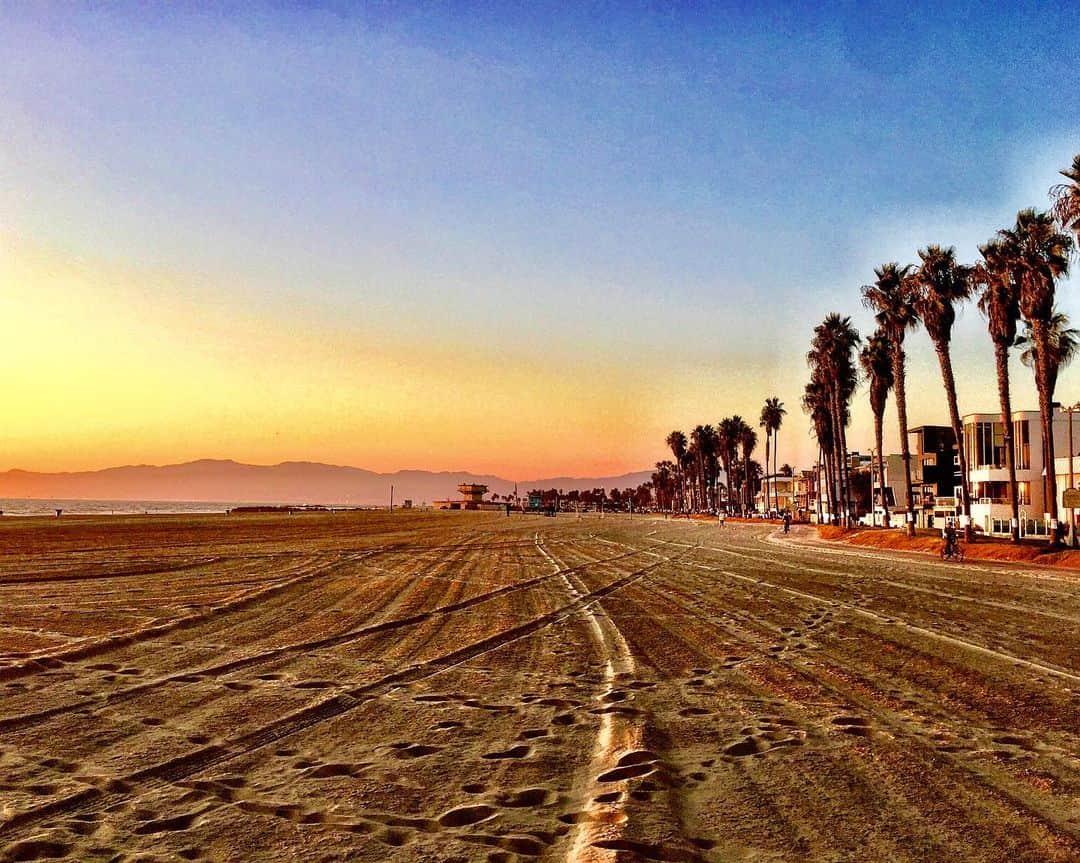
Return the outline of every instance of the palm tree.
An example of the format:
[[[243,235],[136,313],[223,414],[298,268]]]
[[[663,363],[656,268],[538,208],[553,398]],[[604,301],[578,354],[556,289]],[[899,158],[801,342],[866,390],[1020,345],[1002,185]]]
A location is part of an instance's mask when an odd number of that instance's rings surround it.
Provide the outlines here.
[[[1069,365],[1080,348],[1080,331],[1069,327],[1069,317],[1055,308],[1049,326],[1049,355],[1048,359],[1051,395],[1055,391],[1058,375],[1061,369]],[[1038,363],[1037,350],[1034,343],[1032,327],[1025,321],[1025,332],[1016,340],[1016,346],[1022,349],[1020,357],[1022,363],[1029,368],[1036,368]],[[1043,454],[1047,465],[1054,464],[1048,453],[1044,441]],[[1070,452],[1070,458],[1075,454]]]
[[[886,332],[879,328],[869,339],[860,354],[860,361],[869,385],[869,399],[874,419],[875,446],[877,453],[877,462],[878,484],[881,491],[881,502],[884,513],[884,527],[890,528],[890,514],[885,492],[885,479],[883,449],[883,420],[889,391],[893,388],[893,357],[892,345]]]
[[[875,313],[875,321],[888,335],[893,348],[893,375],[905,484],[908,535],[913,537],[915,533],[910,446],[908,438],[905,381],[905,356],[903,345],[906,333],[917,326],[918,319],[914,306],[914,293],[911,282],[912,267],[891,262],[875,269],[876,280],[873,284],[862,286],[863,304]]]
[[[1008,354],[1016,339],[1017,325],[1020,317],[1019,290],[1013,275],[1010,259],[1005,245],[999,240],[980,246],[979,250],[983,260],[975,268],[972,279],[982,289],[977,305],[987,320],[988,328],[994,348],[1005,459],[1008,476],[1011,512],[1010,537],[1015,544],[1019,542],[1019,508],[1010,389]]]
[[[716,455],[716,448],[717,436],[715,429],[710,425],[698,425],[692,430],[690,438],[690,449],[694,457],[694,472],[695,478],[697,509],[707,509],[711,503],[711,493]]]
[[[1080,244],[1080,153],[1074,157],[1071,168],[1059,172],[1070,182],[1058,184],[1051,188],[1050,195],[1054,202],[1053,213],[1063,229],[1073,231]]]
[[[710,424],[706,424],[703,428],[702,435],[703,467],[704,471],[703,480],[705,503],[706,509],[718,507],[719,440],[719,436],[716,429]]]
[[[1051,521],[1050,544],[1060,544],[1053,432],[1053,390],[1056,379],[1052,374],[1053,349],[1050,330],[1054,309],[1057,280],[1067,276],[1070,255],[1073,247],[1071,237],[1059,231],[1051,215],[1028,208],[1018,212],[1015,227],[998,232],[1005,244],[1019,288],[1020,310],[1030,327],[1035,363],[1035,378],[1039,397],[1042,431],[1046,455],[1045,489],[1047,510]]]
[[[687,481],[687,477],[692,476],[695,464],[695,455],[689,448],[683,454],[680,466],[680,473],[683,485],[683,495],[684,495],[682,508],[684,512],[689,512],[692,504],[692,500],[688,499],[687,491],[690,491]]]
[[[760,425],[766,429],[766,455],[765,466],[766,500],[768,500],[769,467],[770,437],[772,440],[773,475],[775,478],[777,455],[776,438],[786,412],[783,404],[777,396],[766,399],[760,415]],[[775,499],[775,509],[779,511],[778,491],[773,481],[772,485]]]
[[[765,509],[768,510],[770,501],[768,483],[768,466],[770,462],[770,454],[771,436],[772,432],[767,400],[766,405],[762,408],[759,419],[759,426],[763,428],[766,432],[765,447],[766,447],[765,460],[766,470],[764,478],[764,484],[766,504]]]
[[[819,468],[818,477],[824,474],[824,489],[831,521],[836,521],[833,489],[835,488],[832,467],[832,456],[834,448],[831,414],[827,406],[827,398],[824,385],[814,378],[806,384],[802,402],[804,411],[810,415],[813,427],[813,433],[818,443],[819,453],[818,464]],[[818,517],[820,523],[822,516],[822,488],[818,487],[817,492]]]
[[[656,469],[651,478],[653,487],[655,491],[658,509],[673,508],[675,466],[673,462],[664,460],[656,463]]]
[[[954,248],[931,245],[919,252],[921,263],[913,277],[916,285],[915,308],[932,342],[939,361],[951,423],[957,448],[961,479],[961,509],[965,519],[965,539],[972,542],[974,535],[971,514],[967,460],[963,439],[963,429],[959,413],[950,348],[952,330],[956,316],[956,305],[971,298],[971,268],[957,263]]]
[[[751,456],[757,444],[757,433],[743,421],[739,436],[739,443],[742,449],[744,478],[743,498],[744,502],[744,513],[752,508],[752,493],[750,481]]]
[[[1060,370],[1071,363],[1080,347],[1080,330],[1069,327],[1070,321],[1067,315],[1055,308],[1049,323],[1050,366],[1051,386],[1055,388]],[[1036,363],[1036,352],[1031,325],[1026,321],[1024,333],[1016,339],[1015,346],[1022,349],[1020,360],[1027,367],[1034,368]]]
[[[745,423],[738,414],[721,420],[717,428],[717,448],[724,471],[727,485],[727,503],[730,508],[732,502],[731,490],[734,483],[734,466],[737,459],[737,452],[741,430]]]
[[[850,474],[847,454],[846,429],[850,419],[849,404],[857,383],[857,371],[853,357],[861,338],[849,318],[832,312],[815,329],[811,349],[807,357],[813,376],[823,384],[828,400],[828,406],[831,412],[835,447],[839,451],[838,476],[840,487],[840,501],[843,507],[845,521],[850,525],[853,515]]]
[[[682,431],[674,430],[667,436],[666,443],[672,453],[675,467],[675,477],[676,493],[679,509],[683,509],[683,498],[681,468],[687,449],[688,444],[686,436]]]

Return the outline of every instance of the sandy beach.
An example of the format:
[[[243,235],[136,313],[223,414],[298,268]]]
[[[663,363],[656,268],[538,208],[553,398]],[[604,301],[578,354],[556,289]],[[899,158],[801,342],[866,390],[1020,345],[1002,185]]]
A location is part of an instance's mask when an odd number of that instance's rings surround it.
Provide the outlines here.
[[[0,686],[0,856],[7,860],[634,860],[1062,861],[1080,859],[1080,699],[1080,581],[1070,574],[994,565],[957,567],[821,545],[807,529],[784,539],[773,527],[625,518],[356,513],[336,515],[25,519],[0,522]]]

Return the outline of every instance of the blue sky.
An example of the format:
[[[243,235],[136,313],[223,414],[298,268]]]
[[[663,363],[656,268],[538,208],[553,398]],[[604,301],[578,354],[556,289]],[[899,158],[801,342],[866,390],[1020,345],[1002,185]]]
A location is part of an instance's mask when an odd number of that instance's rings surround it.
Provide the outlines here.
[[[964,258],[1025,205],[1046,206],[1046,191],[1080,146],[1080,21],[1067,4],[960,4],[920,10],[913,4],[701,4],[317,3],[235,4],[210,12],[196,4],[87,6],[11,4],[0,9],[0,230],[19,244],[98,268],[124,267],[147,286],[142,303],[197,311],[210,305],[259,321],[268,332],[301,315],[312,332],[352,332],[376,354],[466,350],[479,341],[495,360],[491,391],[500,393],[498,370],[523,352],[550,356],[554,367],[612,385],[598,409],[626,430],[625,456],[579,455],[549,467],[554,472],[592,464],[639,466],[663,428],[757,412],[765,396],[777,394],[788,404],[800,456],[810,454],[798,405],[810,328],[828,311],[845,311],[869,331],[857,289],[885,259],[911,260],[920,244],[955,244]],[[960,396],[973,409],[993,405],[992,360],[976,311],[967,310],[956,350],[978,370]],[[380,461],[361,446],[347,452],[304,439],[284,454]],[[916,422],[945,417],[935,386],[914,397]],[[559,393],[549,411],[585,423],[590,411]],[[223,438],[215,455],[245,456],[243,440]],[[935,384],[936,368],[915,358],[915,371]],[[464,452],[449,452],[435,467],[456,467]],[[159,274],[170,284],[157,298],[151,286]],[[856,429],[867,429],[867,411],[856,410]],[[1025,378],[1018,407],[1033,401]],[[1068,288],[1062,305],[1077,315]]]

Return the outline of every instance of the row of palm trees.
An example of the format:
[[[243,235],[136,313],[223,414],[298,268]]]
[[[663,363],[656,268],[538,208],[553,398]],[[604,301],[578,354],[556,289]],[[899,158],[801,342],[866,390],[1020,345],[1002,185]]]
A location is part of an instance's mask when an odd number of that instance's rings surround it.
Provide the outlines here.
[[[697,425],[688,435],[678,430],[672,431],[665,440],[673,458],[657,462],[652,480],[659,507],[673,511],[692,512],[715,511],[723,507],[733,511],[750,511],[760,481],[764,481],[767,501],[770,493],[769,461],[771,457],[773,476],[777,473],[778,450],[777,439],[786,411],[778,396],[767,399],[760,413],[760,426],[765,432],[765,468],[751,458],[758,444],[758,433],[739,415],[728,416],[715,425]],[[774,482],[771,487],[772,497],[779,509],[779,498]]]
[[[1078,154],[1070,168],[1061,172],[1067,181],[1051,188],[1052,210],[1021,209],[1013,226],[998,231],[990,241],[979,247],[981,259],[971,266],[959,263],[954,249],[931,244],[918,252],[919,264],[887,263],[875,269],[875,282],[862,287],[863,304],[873,312],[877,328],[859,351],[861,339],[848,317],[830,313],[814,330],[808,358],[811,375],[804,392],[803,407],[810,417],[825,475],[825,492],[834,521],[850,522],[853,516],[846,438],[850,403],[858,382],[858,367],[866,376],[873,416],[879,487],[884,488],[883,415],[890,390],[894,394],[901,446],[907,529],[914,536],[914,509],[907,425],[905,336],[921,324],[931,340],[939,361],[951,426],[958,443],[963,440],[950,348],[957,307],[975,296],[986,321],[995,353],[1005,460],[1009,478],[1013,541],[1018,541],[1018,503],[1009,390],[1009,350],[1019,345],[1027,348],[1020,358],[1033,368],[1038,395],[1044,452],[1046,501],[1052,524],[1057,522],[1057,486],[1054,466],[1053,399],[1058,373],[1077,351],[1078,335],[1055,305],[1057,283],[1067,275],[1074,244],[1070,232],[1080,241],[1080,158]],[[958,456],[962,480],[959,503],[971,539],[971,501],[966,447],[959,445]],[[1022,319],[1027,333],[1018,340],[1016,328]],[[1051,542],[1061,541],[1059,533],[1051,531]]]

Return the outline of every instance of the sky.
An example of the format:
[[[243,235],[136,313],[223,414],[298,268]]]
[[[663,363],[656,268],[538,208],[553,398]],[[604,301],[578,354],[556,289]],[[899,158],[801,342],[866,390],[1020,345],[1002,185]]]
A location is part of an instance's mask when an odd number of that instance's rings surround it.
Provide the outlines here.
[[[278,3],[232,4],[0,4],[0,394],[0,469],[69,470],[214,457],[261,463],[308,459],[375,469],[466,469],[519,479],[643,470],[663,456],[666,433],[738,413],[755,422],[765,397],[779,396],[789,411],[780,435],[780,461],[808,467],[816,453],[800,403],[811,329],[830,311],[850,314],[864,335],[874,327],[858,292],[885,260],[911,261],[927,243],[954,245],[965,261],[1023,206],[1047,207],[1047,191],[1080,148],[1080,19],[1062,3],[871,4],[667,3]],[[961,412],[996,409],[992,348],[973,305],[962,311],[954,346]],[[911,424],[948,422],[936,359],[924,334],[909,336]],[[863,389],[853,407],[852,447],[872,448],[871,417]],[[1013,394],[1016,409],[1037,406],[1029,371],[1015,364]],[[1063,372],[1057,390],[1064,402],[1080,400],[1080,367]],[[1059,286],[1060,306],[1080,322],[1074,281]],[[890,405],[886,446],[898,442]]]

